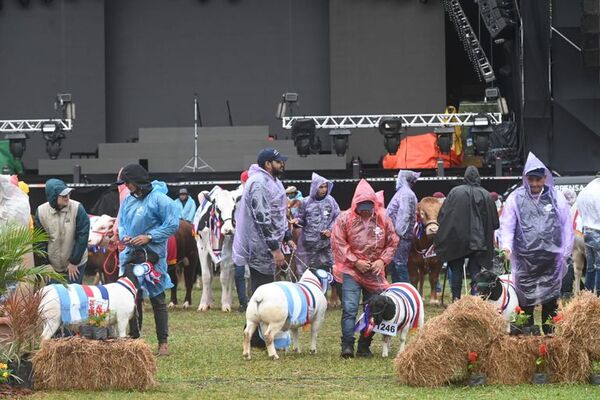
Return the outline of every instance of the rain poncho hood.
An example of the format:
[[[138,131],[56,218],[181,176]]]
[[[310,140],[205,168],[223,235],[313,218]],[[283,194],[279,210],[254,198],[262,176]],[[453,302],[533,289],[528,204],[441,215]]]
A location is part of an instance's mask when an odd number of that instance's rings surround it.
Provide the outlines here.
[[[523,306],[542,304],[559,296],[563,277],[566,271],[566,261],[570,254],[573,241],[573,232],[570,220],[570,208],[563,194],[555,189],[551,173],[537,157],[530,153],[525,166],[523,176],[523,186],[517,189],[507,198],[503,210],[500,231],[501,246],[511,251],[512,279],[516,286],[523,294]],[[544,168],[546,175],[545,187],[542,193],[536,196],[531,194],[526,175],[529,170]]]
[[[52,207],[56,209],[58,208],[57,201],[59,195],[63,190],[68,188],[64,181],[57,179],[53,178],[46,181],[45,186],[45,192],[47,200]]]
[[[148,234],[152,235],[152,241],[145,245],[159,256],[159,260],[154,268],[161,273],[160,282],[156,283],[145,282],[144,288],[148,293],[149,297],[155,297],[173,286],[167,271],[166,255],[168,238],[176,232],[179,226],[178,213],[172,200],[165,194],[166,186],[163,182],[155,181],[151,185],[152,190],[142,198],[137,198],[132,195],[127,196],[120,207],[118,221],[119,240],[123,240],[127,236],[133,238],[139,235]],[[119,255],[119,259],[121,267],[120,274],[123,274],[123,267],[129,260],[135,248],[128,245]]]
[[[403,265],[407,263],[413,236],[413,232],[416,221],[417,198],[411,188],[418,179],[421,173],[408,170],[401,170],[399,172],[396,184],[396,193],[388,205],[386,213],[391,220],[395,228],[396,233],[400,239],[398,247],[394,256],[394,263]]]
[[[331,241],[335,264],[333,269],[336,280],[342,283],[344,274],[350,275],[353,279],[370,292],[380,292],[389,286],[385,276],[385,270],[378,274],[370,272],[360,272],[353,266],[357,260],[373,262],[380,258],[386,266],[391,262],[398,243],[398,239],[391,220],[385,215],[385,211],[377,198],[376,194],[370,185],[363,179],[358,184],[352,201],[351,208],[341,213],[335,223]],[[372,217],[366,219],[357,214],[356,210],[357,204],[366,201],[374,202],[374,211]]]
[[[494,251],[494,232],[499,226],[498,214],[496,206],[489,192],[480,186],[480,177],[477,168],[470,165],[465,171],[464,184],[452,189],[444,201],[438,217],[439,228],[434,241],[437,257],[443,261],[451,261],[477,253],[478,262],[484,267],[491,268]]]
[[[404,187],[411,188],[416,182],[420,176],[420,173],[409,170],[400,170],[397,178],[396,185],[396,191]]]
[[[287,199],[284,188],[280,180],[275,178],[265,170],[254,163],[249,170],[249,178],[245,185],[242,198],[235,214],[236,226],[236,232],[234,236],[233,251],[233,262],[239,266],[248,265],[263,274],[274,274],[275,268],[272,251],[279,249],[288,226],[286,214],[287,210]]]
[[[25,226],[29,226],[31,210],[30,211],[29,197],[17,186],[11,183],[11,177],[8,175],[0,175],[0,223],[4,224],[8,222],[13,222]]]
[[[306,267],[329,268],[333,265],[333,258],[330,243],[330,239],[321,234],[327,230],[332,231],[334,223],[340,212],[339,206],[334,198],[330,195],[333,187],[332,182],[313,172],[309,198],[304,199],[300,205],[297,217],[299,225],[303,227],[298,240],[298,248],[297,252],[298,256],[303,263],[297,263],[298,273],[303,273]],[[320,199],[317,198],[319,186],[327,183],[328,189],[326,196]]]

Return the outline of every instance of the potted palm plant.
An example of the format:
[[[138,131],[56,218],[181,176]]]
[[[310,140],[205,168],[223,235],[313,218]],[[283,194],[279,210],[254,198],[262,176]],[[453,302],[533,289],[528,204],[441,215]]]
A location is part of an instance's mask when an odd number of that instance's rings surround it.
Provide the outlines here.
[[[10,223],[0,226],[0,331],[2,335],[0,339],[0,345],[10,367],[26,386],[30,385],[31,369],[29,354],[38,348],[42,318],[39,312],[39,306],[42,296],[35,290],[35,286],[47,279],[53,279],[59,282],[65,281],[62,275],[57,273],[49,265],[37,266],[25,266],[23,260],[32,255],[43,256],[42,244],[48,240],[46,234],[40,230],[33,230],[26,226]]]

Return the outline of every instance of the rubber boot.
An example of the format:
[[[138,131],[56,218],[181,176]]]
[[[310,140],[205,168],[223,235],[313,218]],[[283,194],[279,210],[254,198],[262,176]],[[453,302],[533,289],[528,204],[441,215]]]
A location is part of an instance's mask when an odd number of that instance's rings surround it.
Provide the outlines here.
[[[341,357],[344,358],[353,358],[354,356],[354,337],[350,340],[344,340],[342,336],[341,347]]]
[[[370,346],[373,336],[365,337],[361,332],[361,335],[358,341],[357,351],[356,352],[356,356],[359,357],[369,358],[373,357],[373,353],[370,350]]]

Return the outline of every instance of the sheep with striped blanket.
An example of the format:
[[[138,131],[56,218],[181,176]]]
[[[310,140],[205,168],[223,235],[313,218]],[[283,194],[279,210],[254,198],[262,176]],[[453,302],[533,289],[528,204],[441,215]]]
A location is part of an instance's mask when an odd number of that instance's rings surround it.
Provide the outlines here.
[[[246,312],[246,327],[244,331],[243,355],[248,361],[251,357],[250,340],[256,329],[259,329],[265,341],[269,357],[275,360],[279,358],[275,347],[287,349],[289,342],[289,331],[291,331],[291,338],[294,351],[300,352],[298,336],[298,328],[310,326],[311,334],[310,352],[314,354],[317,350],[316,343],[318,331],[324,319],[327,303],[325,294],[332,275],[322,270],[307,269],[297,283],[285,282],[274,282],[260,286],[253,294],[248,304]]]
[[[105,285],[86,285],[72,284],[66,285],[56,284],[48,285],[41,289],[43,293],[42,301],[39,308],[44,320],[44,325],[42,333],[42,339],[49,339],[54,335],[61,325],[79,325],[85,323],[88,317],[90,299],[107,301],[109,310],[116,315],[117,337],[126,337],[129,320],[133,317],[135,310],[135,299],[140,288],[137,277],[133,272],[133,267],[129,263],[125,270],[125,274],[119,278],[117,282]]]
[[[356,332],[364,331],[365,336],[370,336],[373,332],[377,332],[383,335],[382,357],[388,357],[389,353],[389,345],[392,337],[400,333],[400,347],[398,353],[404,351],[407,335],[411,329],[418,329],[422,327],[424,323],[425,312],[422,299],[418,291],[410,283],[393,283],[386,290],[379,295],[374,295],[369,299],[364,312],[359,319],[355,327]]]

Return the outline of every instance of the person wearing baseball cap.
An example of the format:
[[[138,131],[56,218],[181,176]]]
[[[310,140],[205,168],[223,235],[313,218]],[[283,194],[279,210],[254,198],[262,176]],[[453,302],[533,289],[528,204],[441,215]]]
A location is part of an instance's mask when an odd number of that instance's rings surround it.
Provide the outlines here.
[[[188,190],[185,188],[181,188],[178,193],[178,199],[173,200],[175,203],[179,212],[179,218],[187,221],[191,223],[193,221],[196,211],[197,207],[195,201],[191,198],[189,196]]]
[[[68,187],[61,179],[49,179],[45,185],[45,190],[47,202],[39,206],[35,213],[34,223],[35,227],[42,229],[48,234],[47,254],[49,263],[56,272],[63,274],[69,283],[81,283],[82,281],[87,261],[87,248],[90,226],[90,221],[84,206],[75,200],[70,199],[70,195],[73,189]]]
[[[281,268],[286,264],[281,248],[284,238],[291,238],[291,234],[285,235],[288,230],[287,211],[287,197],[282,183],[279,179],[283,172],[287,158],[274,148],[265,148],[258,153],[257,163],[250,166],[248,173],[249,177],[245,185],[240,203],[236,211],[236,232],[234,236],[233,251],[233,260],[237,270],[246,265],[250,267],[251,285],[253,293],[259,286],[274,281],[275,268]],[[245,308],[245,303],[240,305]]]

